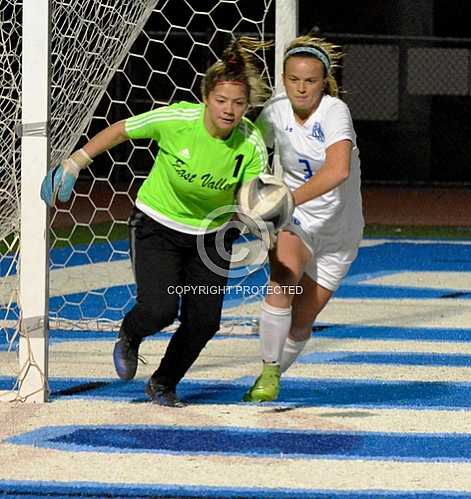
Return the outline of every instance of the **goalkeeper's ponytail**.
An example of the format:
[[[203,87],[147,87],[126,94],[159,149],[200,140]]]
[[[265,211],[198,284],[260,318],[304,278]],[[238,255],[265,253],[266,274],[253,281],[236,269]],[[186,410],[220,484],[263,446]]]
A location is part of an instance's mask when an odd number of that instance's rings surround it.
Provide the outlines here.
[[[204,98],[208,97],[209,93],[215,88],[218,83],[236,81],[245,85],[249,104],[254,106],[262,104],[271,94],[271,90],[260,73],[254,61],[254,53],[258,50],[264,50],[272,46],[272,42],[265,42],[249,37],[242,37],[232,41],[225,49],[220,60],[211,66],[207,71],[203,79],[201,87],[202,94]]]

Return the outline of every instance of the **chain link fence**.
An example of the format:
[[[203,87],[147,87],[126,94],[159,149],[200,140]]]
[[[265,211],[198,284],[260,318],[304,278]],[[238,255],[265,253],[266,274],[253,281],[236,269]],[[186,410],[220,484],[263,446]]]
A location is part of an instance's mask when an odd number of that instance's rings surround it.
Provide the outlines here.
[[[364,182],[427,186],[442,185],[471,186],[471,62],[471,39],[424,37],[374,36],[339,34],[323,34],[327,39],[341,45],[346,54],[340,79],[344,93],[343,97],[350,107],[359,139]]]

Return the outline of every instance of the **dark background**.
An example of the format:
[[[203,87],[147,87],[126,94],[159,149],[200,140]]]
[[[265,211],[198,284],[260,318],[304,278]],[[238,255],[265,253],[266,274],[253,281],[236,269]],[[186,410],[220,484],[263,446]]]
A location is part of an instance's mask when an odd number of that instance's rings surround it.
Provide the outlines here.
[[[456,81],[456,75],[450,72],[450,82],[445,79],[432,95],[411,95],[407,90],[408,50],[418,47],[427,48],[468,49],[468,65],[471,52],[471,2],[464,0],[364,0],[350,3],[346,9],[333,2],[321,2],[301,1],[299,5],[300,33],[306,33],[313,28],[339,44],[394,45],[399,48],[398,109],[397,116],[391,120],[374,120],[357,119],[352,111],[358,137],[362,161],[363,182],[427,186],[456,184],[463,185],[471,183],[471,123],[470,68],[451,68],[458,71],[460,76],[467,81],[462,95],[446,95],[453,92],[446,84]],[[430,74],[423,74],[424,79],[434,79],[433,68]],[[354,92],[356,88],[346,88],[347,92]],[[370,35],[362,39],[361,34]],[[349,34],[358,36],[350,39]],[[430,68],[435,63],[431,59]],[[373,66],[367,70],[375,71]],[[415,78],[421,78],[420,72]]]
[[[471,186],[471,125],[470,121],[471,101],[471,0],[364,0],[348,3],[348,8],[336,2],[299,0],[299,34],[315,33],[341,45],[345,53],[344,69],[336,74],[343,90],[342,98],[349,104],[358,138],[362,164],[363,184],[414,187]],[[97,116],[106,116],[109,123],[172,101],[200,99],[200,74],[217,59],[231,35],[217,30],[231,29],[236,15],[234,4],[222,4],[213,10],[210,23],[205,15],[194,15],[194,11],[218,4],[216,0],[174,0],[161,3],[161,11],[152,14],[145,28],[147,35],[140,35],[125,63],[125,73],[117,73],[97,111]],[[153,161],[147,147],[139,148],[123,145],[113,152],[114,158],[127,163],[134,174],[145,176]],[[262,0],[238,0],[239,8],[254,17],[261,15],[264,5]],[[273,38],[275,18],[272,11],[266,21],[266,38]],[[121,168],[112,176],[120,182],[131,181],[130,171]],[[103,119],[92,120],[87,137],[103,128]],[[243,21],[234,34],[247,34],[254,27]],[[198,41],[209,43],[209,49],[194,44]],[[106,177],[108,168],[105,163],[102,168]],[[150,64],[142,64],[142,54]],[[110,105],[110,99],[123,101]],[[268,68],[273,78],[273,66]]]

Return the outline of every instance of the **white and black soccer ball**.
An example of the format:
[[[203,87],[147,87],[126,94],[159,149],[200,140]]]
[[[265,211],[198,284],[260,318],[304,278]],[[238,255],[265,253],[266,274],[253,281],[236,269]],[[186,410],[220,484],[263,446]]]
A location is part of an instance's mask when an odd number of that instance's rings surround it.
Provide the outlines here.
[[[279,178],[269,174],[263,174],[242,185],[237,194],[237,199],[239,214],[244,222],[248,218],[254,221],[259,220],[273,223],[275,231],[281,230],[290,223],[294,209],[294,203],[292,194],[284,182]]]

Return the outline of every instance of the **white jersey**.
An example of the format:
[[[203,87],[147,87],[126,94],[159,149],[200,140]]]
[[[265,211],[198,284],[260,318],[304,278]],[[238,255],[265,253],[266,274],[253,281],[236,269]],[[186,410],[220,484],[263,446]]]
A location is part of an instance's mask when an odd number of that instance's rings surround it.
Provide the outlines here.
[[[355,239],[362,230],[364,223],[363,218],[360,185],[360,166],[359,153],[356,142],[356,137],[349,110],[346,104],[338,98],[324,95],[317,109],[302,126],[295,119],[291,104],[285,94],[281,94],[268,101],[258,119],[257,124],[262,132],[266,145],[273,148],[276,142],[283,171],[283,179],[291,190],[298,188],[316,174],[325,162],[327,148],[336,142],[347,139],[353,144],[349,178],[339,186],[324,194],[297,207],[293,216],[301,218],[303,229],[337,239]]]

